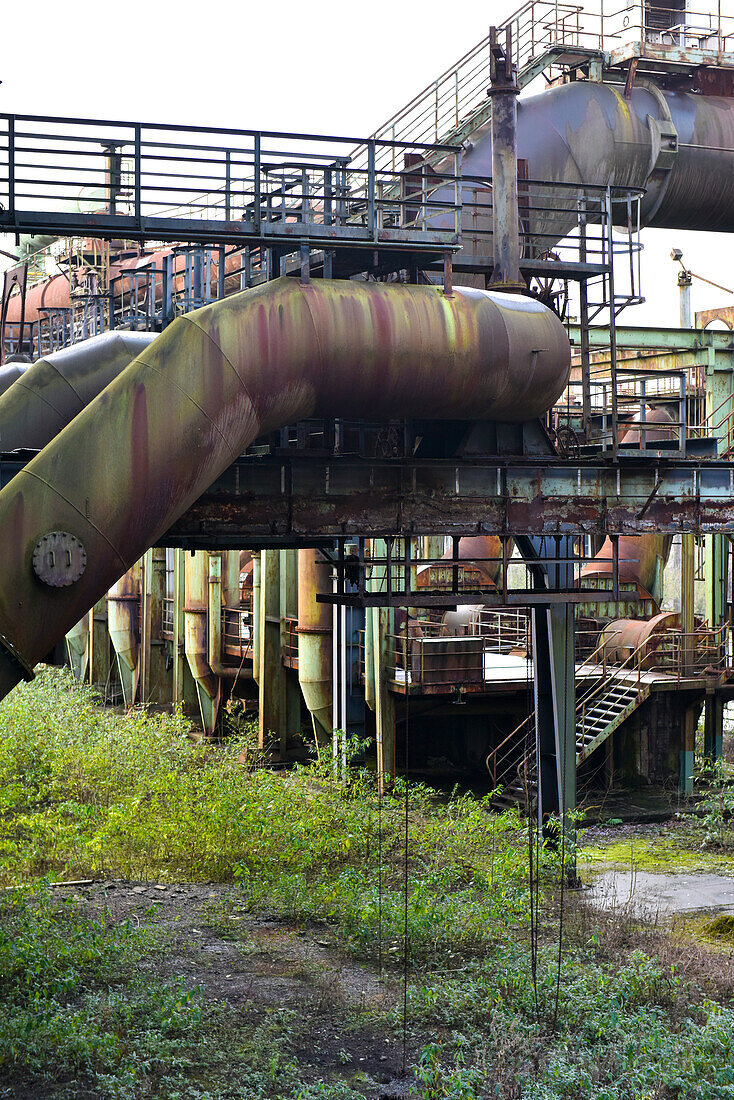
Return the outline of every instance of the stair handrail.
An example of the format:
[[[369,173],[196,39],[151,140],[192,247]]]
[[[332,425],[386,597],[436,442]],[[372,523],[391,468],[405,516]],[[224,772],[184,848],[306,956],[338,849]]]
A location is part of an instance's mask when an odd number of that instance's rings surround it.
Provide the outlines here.
[[[534,711],[531,711],[503,740],[488,753],[485,762],[492,777],[493,785],[497,785],[498,766],[510,756],[509,748],[500,759],[499,755],[500,750],[516,739],[523,729],[531,723],[534,718]],[[583,664],[593,664],[596,657],[601,653],[602,661],[602,677],[606,671],[606,659],[603,639],[586,659],[585,657]],[[528,757],[535,751],[533,747]]]
[[[576,712],[576,727],[578,731],[580,722],[582,740],[585,736],[586,726],[586,715],[590,702],[597,702],[606,695],[610,695],[614,687],[619,685],[618,674],[631,665],[635,666],[638,703],[641,696],[641,685],[642,657],[651,637],[647,637],[634,649],[630,652],[623,662],[613,665],[615,675],[609,680],[606,675],[606,665],[601,683],[591,688],[587,694],[577,701]]]

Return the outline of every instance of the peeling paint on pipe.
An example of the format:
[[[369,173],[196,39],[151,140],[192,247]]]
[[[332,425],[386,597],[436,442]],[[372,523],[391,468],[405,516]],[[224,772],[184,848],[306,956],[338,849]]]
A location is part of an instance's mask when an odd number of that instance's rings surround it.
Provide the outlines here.
[[[0,696],[8,691],[82,615],[163,534],[255,438],[289,423],[311,416],[385,419],[406,416],[426,418],[524,420],[544,413],[564,390],[570,370],[570,347],[563,325],[549,309],[528,298],[461,289],[448,299],[439,287],[368,284],[320,280],[305,286],[286,277],[213,304],[175,321],[0,492],[0,524],[6,549],[0,599],[0,634],[5,658],[0,667]],[[73,584],[51,589],[35,576],[32,558],[38,541],[51,531],[68,532],[85,546],[87,566]]]

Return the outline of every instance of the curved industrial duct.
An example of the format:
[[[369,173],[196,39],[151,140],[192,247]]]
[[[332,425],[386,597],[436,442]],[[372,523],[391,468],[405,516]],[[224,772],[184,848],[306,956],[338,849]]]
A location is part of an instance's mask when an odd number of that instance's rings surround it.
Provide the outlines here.
[[[20,357],[16,355],[11,355],[6,358],[0,369],[0,397],[23,375],[28,368],[31,362],[29,358],[25,356]]]
[[[449,564],[456,560],[462,568],[472,566],[481,575],[483,582],[495,587],[502,570],[503,547],[501,537],[492,535],[462,536],[458,541],[457,558],[454,559],[452,547],[445,551],[440,560]],[[423,565],[417,570],[416,585],[419,589],[431,585],[431,570],[436,568],[437,562],[433,565]]]
[[[109,332],[95,336],[43,357],[25,369],[20,377],[0,396],[0,450],[7,452],[19,448],[41,449],[60,431],[155,339],[156,333],[140,332]]]
[[[657,653],[664,643],[667,631],[678,624],[679,618],[678,613],[662,612],[647,620],[620,619],[610,622],[602,633],[602,646],[606,660],[611,663],[622,664],[646,642],[646,652],[640,658],[640,668],[644,669],[654,665]]]
[[[560,320],[540,303],[520,297],[464,289],[447,296],[438,287],[320,281],[307,285],[283,278],[213,304],[175,321],[0,492],[0,525],[8,547],[0,596],[0,695],[5,694],[138,558],[165,532],[255,438],[293,421],[315,415],[381,419],[408,416],[427,418],[525,420],[544,413],[564,390],[570,370],[570,345]]]

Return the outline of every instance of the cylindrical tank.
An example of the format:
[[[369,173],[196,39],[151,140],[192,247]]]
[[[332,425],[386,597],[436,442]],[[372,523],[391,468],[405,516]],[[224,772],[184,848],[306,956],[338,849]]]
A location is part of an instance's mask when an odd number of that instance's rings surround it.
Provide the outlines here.
[[[117,660],[124,702],[127,707],[132,706],[136,699],[139,675],[140,612],[141,600],[141,564],[139,560],[112,586],[107,595],[108,631]]]
[[[316,549],[298,550],[298,679],[306,705],[312,717],[315,737],[319,743],[330,743],[333,729],[333,690],[332,605],[317,602],[317,595],[331,591],[331,566]]]

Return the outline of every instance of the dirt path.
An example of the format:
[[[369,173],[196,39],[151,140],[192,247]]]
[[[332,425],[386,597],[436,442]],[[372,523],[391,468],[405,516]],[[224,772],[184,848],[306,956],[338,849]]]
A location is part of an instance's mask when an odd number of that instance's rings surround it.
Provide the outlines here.
[[[402,987],[398,979],[379,981],[376,968],[360,964],[338,949],[331,931],[323,925],[305,928],[282,921],[257,917],[246,911],[239,888],[229,885],[154,884],[112,881],[58,889],[78,901],[91,917],[107,911],[112,922],[131,921],[134,926],[154,931],[162,946],[143,959],[142,968],[164,980],[180,977],[189,988],[200,987],[207,1002],[223,1002],[242,1013],[266,1014],[275,1008],[294,1012],[292,1043],[298,1062],[314,1081],[344,1082],[368,1100],[390,1100],[408,1095],[409,1079],[402,1075],[403,1050],[401,1029],[390,1016],[402,1003]],[[408,1067],[413,1065],[426,1036],[414,1036],[409,1040]]]

